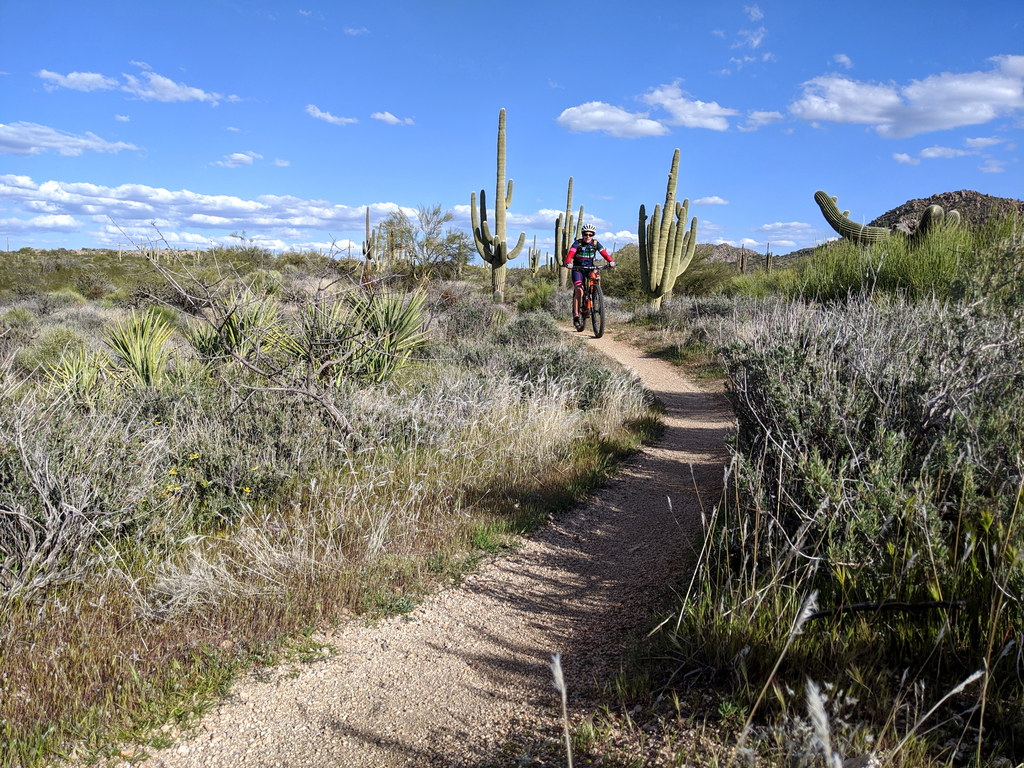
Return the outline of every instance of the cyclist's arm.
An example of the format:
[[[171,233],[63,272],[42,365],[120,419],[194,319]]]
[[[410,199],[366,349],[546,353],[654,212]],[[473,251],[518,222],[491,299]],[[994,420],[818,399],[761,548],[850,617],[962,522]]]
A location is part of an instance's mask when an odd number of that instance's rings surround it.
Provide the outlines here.
[[[613,267],[617,265],[614,260],[604,247],[601,247],[599,252],[609,266]]]
[[[566,254],[564,262],[565,266],[567,267],[571,265],[577,250],[575,243],[570,248]]]

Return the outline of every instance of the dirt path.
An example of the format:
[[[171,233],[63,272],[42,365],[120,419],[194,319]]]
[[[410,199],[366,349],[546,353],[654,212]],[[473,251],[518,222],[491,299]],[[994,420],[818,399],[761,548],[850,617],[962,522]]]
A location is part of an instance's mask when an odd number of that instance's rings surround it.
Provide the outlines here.
[[[725,454],[723,440],[733,421],[722,396],[705,393],[680,376],[678,369],[616,341],[613,332],[591,343],[635,372],[666,406],[664,437],[629,460],[618,478],[582,507],[532,535],[515,554],[495,559],[454,589],[437,594],[408,614],[369,627],[353,623],[323,639],[336,649],[331,658],[297,668],[281,667],[235,684],[230,697],[173,746],[155,753],[142,764],[149,768],[292,767],[474,766],[484,764],[506,737],[511,724],[526,724],[559,735],[558,698],[551,684],[550,656],[560,652],[571,698],[616,670],[622,646],[644,623],[668,583],[682,576],[700,528],[701,505],[711,507],[721,487]]]

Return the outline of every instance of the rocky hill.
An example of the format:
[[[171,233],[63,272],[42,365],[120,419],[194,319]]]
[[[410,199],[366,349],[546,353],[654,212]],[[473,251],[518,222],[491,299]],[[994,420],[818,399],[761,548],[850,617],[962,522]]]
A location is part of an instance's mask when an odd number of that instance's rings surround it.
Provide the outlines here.
[[[911,200],[869,222],[869,226],[896,228],[912,231],[917,224],[923,211],[930,205],[937,204],[947,211],[956,209],[960,213],[962,221],[972,228],[984,226],[992,217],[1015,210],[1024,215],[1024,201],[1008,198],[995,197],[970,190],[962,190],[954,192],[947,192],[934,195],[928,198]]]

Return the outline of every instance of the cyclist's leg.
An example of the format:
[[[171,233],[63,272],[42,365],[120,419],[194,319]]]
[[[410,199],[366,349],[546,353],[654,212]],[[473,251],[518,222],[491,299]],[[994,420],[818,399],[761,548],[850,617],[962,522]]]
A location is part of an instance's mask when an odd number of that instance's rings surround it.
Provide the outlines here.
[[[571,273],[573,285],[573,299],[572,308],[574,317],[580,316],[580,304],[583,291],[583,281],[585,278],[584,271],[574,266]]]

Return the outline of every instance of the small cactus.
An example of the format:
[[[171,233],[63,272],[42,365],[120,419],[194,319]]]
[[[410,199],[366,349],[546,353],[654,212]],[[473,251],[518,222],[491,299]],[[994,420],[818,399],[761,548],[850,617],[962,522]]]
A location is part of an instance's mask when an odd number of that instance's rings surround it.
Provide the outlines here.
[[[511,203],[513,191],[513,181],[508,179],[506,187],[505,109],[501,108],[499,115],[497,151],[497,176],[495,210],[495,228],[493,236],[488,224],[484,190],[480,191],[480,206],[477,212],[475,192],[471,194],[471,213],[474,241],[479,254],[485,262],[492,266],[492,293],[496,303],[503,303],[507,261],[516,257],[521,250],[525,240],[525,233],[521,233],[515,248],[509,250],[506,234],[506,212]]]

